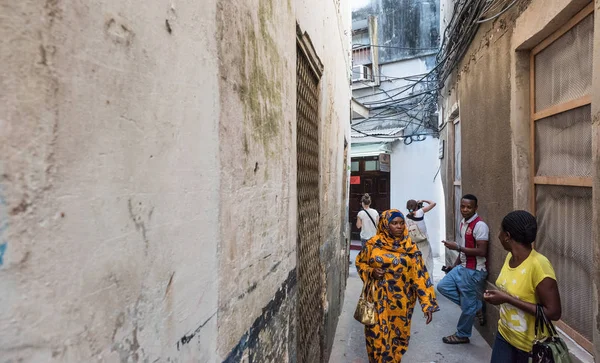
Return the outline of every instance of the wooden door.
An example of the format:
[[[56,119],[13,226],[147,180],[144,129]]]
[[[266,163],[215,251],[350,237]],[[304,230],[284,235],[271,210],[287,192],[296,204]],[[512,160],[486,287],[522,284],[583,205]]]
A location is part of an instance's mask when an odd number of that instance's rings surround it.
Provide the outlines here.
[[[380,213],[390,208],[390,172],[382,172],[378,170],[377,157],[374,157],[352,158],[352,165],[349,208],[352,233],[352,240],[360,240],[360,231],[356,226],[357,215],[361,208],[361,199],[366,192],[371,196],[372,201],[371,208],[375,209]]]

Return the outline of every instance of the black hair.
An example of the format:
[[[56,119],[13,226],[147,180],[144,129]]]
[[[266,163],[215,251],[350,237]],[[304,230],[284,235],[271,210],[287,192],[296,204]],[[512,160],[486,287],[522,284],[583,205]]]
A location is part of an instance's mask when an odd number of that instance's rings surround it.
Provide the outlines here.
[[[501,224],[502,230],[510,234],[510,236],[513,240],[523,244],[530,244],[535,241],[537,233],[537,221],[535,217],[527,211],[522,210],[518,210],[509,213],[504,218]]]
[[[476,196],[472,194],[467,194],[463,196],[462,199],[473,201],[474,201],[476,206],[478,205],[478,200]]]
[[[408,200],[407,203],[406,208],[410,210],[411,209],[416,210],[418,205],[416,200],[410,199],[412,200]]]

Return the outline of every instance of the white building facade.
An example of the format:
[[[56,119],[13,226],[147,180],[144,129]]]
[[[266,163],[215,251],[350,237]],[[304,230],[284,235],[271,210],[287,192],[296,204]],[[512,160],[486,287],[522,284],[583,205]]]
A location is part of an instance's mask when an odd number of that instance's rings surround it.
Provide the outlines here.
[[[351,222],[360,207],[358,200],[364,192],[371,194],[374,201],[373,207],[379,210],[395,208],[406,212],[406,202],[411,199],[431,200],[437,203],[437,207],[425,215],[434,256],[441,254],[440,242],[443,238],[445,229],[443,188],[439,174],[440,152],[437,128],[436,95],[431,90],[431,72],[435,65],[439,42],[439,1],[412,1],[389,4],[378,1],[356,2],[353,10],[352,137],[352,172],[350,194]],[[352,237],[356,239],[357,231],[354,227]]]

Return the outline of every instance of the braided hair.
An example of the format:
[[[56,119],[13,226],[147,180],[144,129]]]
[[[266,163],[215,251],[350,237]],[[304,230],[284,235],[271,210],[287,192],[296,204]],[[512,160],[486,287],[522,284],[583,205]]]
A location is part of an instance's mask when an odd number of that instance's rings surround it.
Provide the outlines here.
[[[509,233],[512,239],[523,244],[530,244],[535,241],[537,233],[537,222],[535,217],[527,211],[522,210],[519,210],[508,213],[504,218],[501,225],[503,231]]]

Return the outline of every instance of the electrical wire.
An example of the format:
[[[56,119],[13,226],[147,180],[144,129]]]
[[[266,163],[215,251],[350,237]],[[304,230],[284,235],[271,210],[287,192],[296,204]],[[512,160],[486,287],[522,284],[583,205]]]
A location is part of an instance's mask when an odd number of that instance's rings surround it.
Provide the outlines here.
[[[353,44],[352,49],[353,50],[360,49],[364,48],[365,49],[372,47],[377,48],[388,48],[392,49],[409,50],[436,50],[439,48],[435,47],[416,48],[414,47],[404,47],[388,46],[384,45],[364,44]]]
[[[456,0],[451,15],[443,34],[435,59],[435,64],[430,71],[422,74],[405,77],[389,77],[381,74],[376,76],[381,80],[404,80],[408,83],[391,89],[380,89],[376,92],[356,97],[371,111],[378,111],[368,118],[352,124],[352,130],[364,135],[383,139],[398,138],[388,136],[372,135],[376,130],[357,130],[356,126],[372,123],[387,124],[399,124],[406,128],[413,127],[411,135],[406,135],[402,137],[404,143],[408,145],[414,142],[422,141],[422,135],[432,135],[437,137],[442,130],[438,128],[438,124],[433,117],[437,113],[439,93],[445,86],[446,81],[459,64],[468,50],[479,29],[480,24],[497,19],[507,12],[517,4],[520,0]],[[371,45],[367,44],[355,44],[352,48],[364,46],[399,49],[422,50],[430,50],[435,48],[415,48]],[[429,132],[420,132],[424,129],[432,130]]]
[[[499,17],[505,13],[513,7],[519,0],[513,0],[511,4],[510,4],[504,9],[496,14],[485,19],[481,19],[476,22],[478,23],[485,23],[485,22],[493,20]]]

